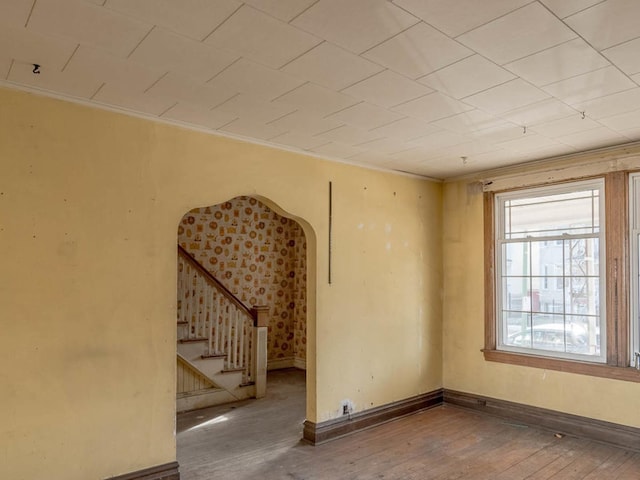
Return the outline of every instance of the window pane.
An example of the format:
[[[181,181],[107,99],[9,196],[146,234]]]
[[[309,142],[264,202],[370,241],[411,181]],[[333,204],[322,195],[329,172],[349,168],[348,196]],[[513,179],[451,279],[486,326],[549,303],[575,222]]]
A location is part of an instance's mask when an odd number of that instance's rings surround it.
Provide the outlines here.
[[[587,239],[572,239],[564,241],[565,276],[599,276],[599,242],[597,238],[589,238]]]
[[[502,274],[505,276],[516,276],[529,275],[529,270],[530,244],[527,242],[522,242],[518,243],[513,243],[504,245],[503,252],[504,252],[503,261],[503,270]]]
[[[504,234],[507,239],[532,237],[555,236],[566,234],[588,234],[597,233],[599,229],[598,190],[590,190],[529,198],[506,200],[504,204],[504,215],[505,219]]]
[[[531,339],[531,315],[526,313],[508,312],[504,312],[504,317],[506,322],[503,332],[502,344],[519,347],[532,348]]]
[[[530,279],[526,277],[509,277],[504,279],[503,288],[503,309],[513,311],[530,312],[532,304],[531,294]]]

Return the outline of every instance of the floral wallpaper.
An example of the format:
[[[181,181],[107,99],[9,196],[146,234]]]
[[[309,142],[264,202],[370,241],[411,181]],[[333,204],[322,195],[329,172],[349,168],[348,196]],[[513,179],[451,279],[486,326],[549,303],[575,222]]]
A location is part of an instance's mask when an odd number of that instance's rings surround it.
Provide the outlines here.
[[[270,308],[270,323],[268,331],[268,360],[294,358],[304,362],[306,357],[306,241],[303,230],[297,222],[279,215],[255,198],[243,196],[215,206],[193,209],[183,217],[178,230],[178,242],[204,267],[248,307],[267,304]]]

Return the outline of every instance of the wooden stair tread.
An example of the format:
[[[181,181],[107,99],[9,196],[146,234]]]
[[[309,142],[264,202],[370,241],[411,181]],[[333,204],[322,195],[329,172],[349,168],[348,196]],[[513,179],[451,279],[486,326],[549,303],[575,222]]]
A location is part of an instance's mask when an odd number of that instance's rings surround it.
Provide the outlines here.
[[[188,325],[189,322],[187,321],[177,321],[177,325]]]
[[[180,343],[187,343],[200,342],[204,342],[208,341],[208,339],[203,337],[201,338],[197,338],[181,339],[177,341]]]
[[[205,354],[201,355],[202,360],[203,359],[212,358],[226,358],[227,356],[227,354],[216,354],[204,355]]]
[[[230,373],[241,372],[245,370],[245,368],[243,367],[240,367],[236,368],[224,368],[221,372],[222,374],[226,373]]]

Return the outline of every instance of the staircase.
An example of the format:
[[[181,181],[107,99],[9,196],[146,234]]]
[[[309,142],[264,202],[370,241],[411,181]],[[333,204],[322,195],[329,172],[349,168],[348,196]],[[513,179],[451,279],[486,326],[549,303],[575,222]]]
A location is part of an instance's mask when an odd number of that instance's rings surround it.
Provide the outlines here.
[[[266,393],[266,348],[268,317],[268,307],[254,307],[250,310],[190,255],[185,249],[178,245],[177,390],[177,411],[186,411],[253,397],[260,398]]]

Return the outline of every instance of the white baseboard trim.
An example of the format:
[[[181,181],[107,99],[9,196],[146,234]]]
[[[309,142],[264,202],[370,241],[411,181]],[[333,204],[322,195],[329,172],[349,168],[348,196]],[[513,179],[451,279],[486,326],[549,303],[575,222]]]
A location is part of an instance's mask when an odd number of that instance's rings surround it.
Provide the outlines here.
[[[271,360],[268,360],[267,367],[268,371],[280,369],[290,368],[294,367],[294,357],[288,357],[286,358],[279,358]]]

